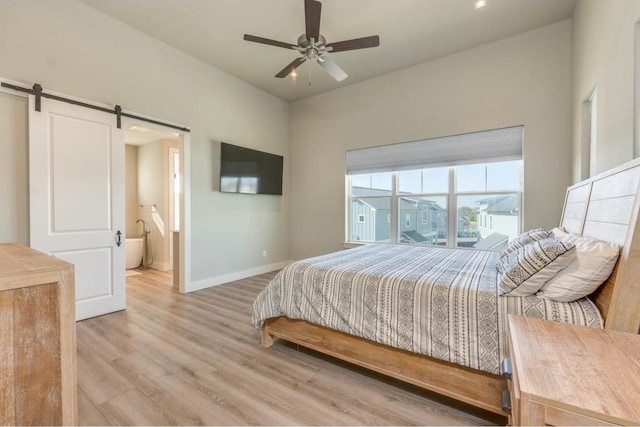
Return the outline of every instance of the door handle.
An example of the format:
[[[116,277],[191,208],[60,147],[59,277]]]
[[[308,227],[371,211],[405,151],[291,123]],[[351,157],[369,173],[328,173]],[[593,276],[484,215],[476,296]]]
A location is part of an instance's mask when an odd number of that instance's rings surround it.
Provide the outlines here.
[[[120,230],[119,229],[116,233],[116,244],[118,247],[122,245],[121,236],[122,234]]]

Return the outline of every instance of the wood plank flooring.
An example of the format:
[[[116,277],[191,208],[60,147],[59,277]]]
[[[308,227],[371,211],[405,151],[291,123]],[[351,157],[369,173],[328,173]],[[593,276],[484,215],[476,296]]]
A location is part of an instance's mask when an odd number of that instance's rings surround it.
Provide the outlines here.
[[[260,332],[251,325],[250,307],[256,296],[275,274],[270,273],[187,294],[180,294],[172,284],[171,272],[149,270],[140,275],[127,277],[127,310],[83,321],[77,323],[79,419],[80,425],[486,425],[505,423],[504,419],[398,382],[308,350],[297,349],[294,345],[278,342],[270,349],[260,348]]]

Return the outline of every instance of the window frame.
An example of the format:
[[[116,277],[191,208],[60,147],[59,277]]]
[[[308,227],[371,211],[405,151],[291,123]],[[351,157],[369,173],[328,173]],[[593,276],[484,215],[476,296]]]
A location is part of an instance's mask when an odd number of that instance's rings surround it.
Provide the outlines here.
[[[345,225],[346,243],[353,244],[379,243],[382,241],[351,240],[352,225],[350,220],[352,213],[353,200],[365,198],[391,198],[390,214],[391,222],[389,226],[389,243],[415,245],[415,243],[404,243],[400,242],[401,219],[399,209],[399,202],[401,198],[414,198],[445,197],[447,202],[447,224],[446,229],[447,237],[445,246],[421,245],[427,246],[465,249],[458,246],[458,232],[457,228],[458,206],[458,197],[463,196],[504,195],[516,194],[518,201],[518,233],[522,232],[524,220],[524,213],[522,208],[524,196],[524,160],[519,160],[520,168],[519,190],[513,190],[457,191],[457,181],[456,166],[448,166],[448,193],[438,192],[399,194],[399,186],[398,171],[388,171],[391,175],[391,194],[376,196],[352,196],[352,175],[346,175],[347,202],[347,224]],[[485,165],[497,162],[485,162],[477,164]]]

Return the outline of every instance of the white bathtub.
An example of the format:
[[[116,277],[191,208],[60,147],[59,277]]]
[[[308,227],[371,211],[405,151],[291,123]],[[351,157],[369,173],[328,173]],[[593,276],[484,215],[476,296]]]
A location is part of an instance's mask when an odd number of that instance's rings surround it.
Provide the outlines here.
[[[126,260],[126,269],[132,269],[136,268],[140,266],[142,261],[144,249],[144,238],[125,238]]]

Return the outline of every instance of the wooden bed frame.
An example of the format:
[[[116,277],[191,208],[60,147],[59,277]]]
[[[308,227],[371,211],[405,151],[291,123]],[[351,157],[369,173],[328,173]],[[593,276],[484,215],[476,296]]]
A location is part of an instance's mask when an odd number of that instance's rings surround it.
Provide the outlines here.
[[[596,303],[605,321],[605,328],[638,334],[640,327],[640,227],[636,227],[640,210],[640,158],[567,188],[561,223],[567,231],[609,242],[617,243],[622,246],[620,257],[611,276],[590,298]],[[305,321],[278,317],[264,322],[262,329],[262,346],[267,348],[273,345],[274,337],[283,339],[426,389],[501,415],[506,415],[502,409],[501,394],[506,388],[506,380],[502,377],[421,355],[397,349],[361,338],[318,326]]]

